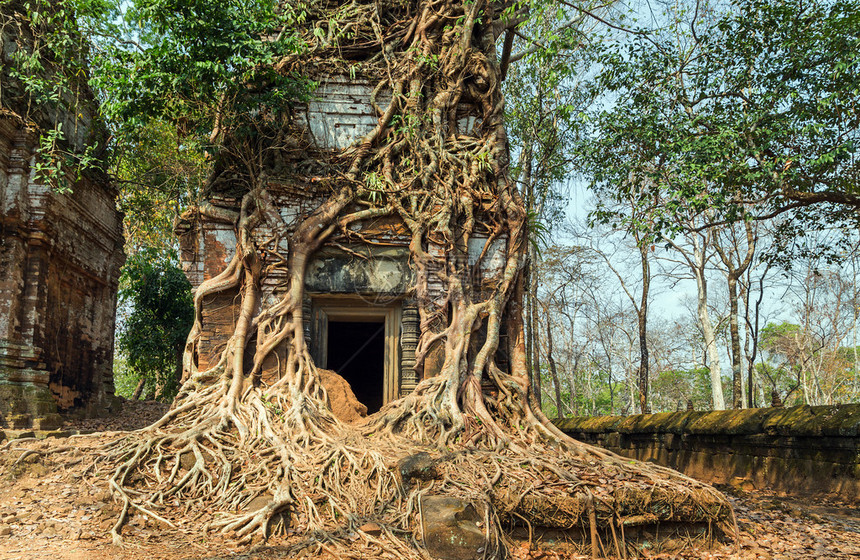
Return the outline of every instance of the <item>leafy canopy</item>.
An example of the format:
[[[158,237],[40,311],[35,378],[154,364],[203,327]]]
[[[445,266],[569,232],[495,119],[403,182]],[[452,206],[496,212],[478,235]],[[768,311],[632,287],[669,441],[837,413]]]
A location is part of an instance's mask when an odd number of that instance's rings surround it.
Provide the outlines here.
[[[115,128],[135,127],[150,118],[160,118],[178,125],[185,132],[210,130],[214,122],[259,109],[263,106],[285,103],[305,92],[305,82],[296,76],[285,76],[275,70],[276,62],[285,56],[299,52],[302,45],[288,31],[301,15],[291,10],[278,10],[277,3],[265,0],[133,0],[123,14],[122,36],[102,44],[104,55],[93,61],[94,83],[103,96],[102,106]]]
[[[704,214],[711,223],[785,214],[793,227],[856,226],[860,204],[857,151],[860,131],[860,1],[848,0],[795,2],[780,0],[734,0],[725,5],[716,3],[665,9],[660,26],[634,29],[611,40],[604,38],[592,45],[592,61],[602,69],[589,86],[595,103],[589,117],[590,131],[575,148],[582,171],[605,203],[592,215],[597,222],[623,222],[626,226],[665,235],[677,230],[678,218]],[[646,219],[633,220],[611,211],[612,200],[630,200],[648,210]]]

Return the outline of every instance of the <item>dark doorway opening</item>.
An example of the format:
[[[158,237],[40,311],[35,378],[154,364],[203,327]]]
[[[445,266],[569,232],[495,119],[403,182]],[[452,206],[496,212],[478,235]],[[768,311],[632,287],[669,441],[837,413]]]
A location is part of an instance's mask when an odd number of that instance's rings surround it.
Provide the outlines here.
[[[328,321],[328,345],[327,368],[336,372],[348,382],[358,400],[368,408],[368,415],[376,412],[382,407],[384,399],[385,324],[381,319],[376,322],[352,322]]]

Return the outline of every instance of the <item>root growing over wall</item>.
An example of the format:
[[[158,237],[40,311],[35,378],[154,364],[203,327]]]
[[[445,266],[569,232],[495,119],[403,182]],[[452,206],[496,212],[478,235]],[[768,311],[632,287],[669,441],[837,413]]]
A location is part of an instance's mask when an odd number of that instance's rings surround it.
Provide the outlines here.
[[[340,52],[369,51],[362,67],[379,81],[373,97],[383,90],[393,93],[390,106],[380,110],[377,128],[338,156],[339,178],[328,199],[289,235],[288,255],[276,250],[287,230],[267,192],[267,152],[275,151],[276,133],[249,141],[224,135],[225,159],[242,170],[245,192],[239,213],[202,207],[198,211],[236,226],[237,250],[226,270],[199,286],[194,298],[197,314],[184,359],[185,383],[170,412],[156,424],[112,443],[102,463],[111,469],[110,486],[124,508],[112,532],[117,543],[131,511],[168,523],[163,511],[179,507],[190,526],[220,532],[247,543],[291,528],[309,537],[296,546],[347,557],[357,539],[383,557],[418,558],[423,552],[420,506],[425,495],[455,495],[478,505],[484,516],[485,558],[504,556],[509,525],[586,530],[597,553],[596,530],[612,532],[632,519],[708,523],[726,528],[731,508],[718,492],[668,469],[630,462],[565,437],[529,401],[520,305],[528,223],[520,196],[510,179],[495,40],[515,14],[502,15],[500,4],[484,1],[356,2],[313,2],[305,39],[312,58],[322,62]],[[363,219],[394,216],[407,227],[421,324],[416,366],[420,372],[431,352],[442,352],[440,373],[421,382],[413,393],[388,405],[361,425],[346,425],[332,415],[322,383],[303,337],[302,299],[307,261],[324,243]],[[203,329],[203,298],[232,290],[241,294],[235,327],[215,366],[198,371],[194,359]],[[488,240],[507,239],[504,270],[491,283],[472,285],[467,242],[479,230]],[[267,304],[260,287],[274,268],[289,273],[276,304]],[[478,135],[459,132],[457,110],[463,103],[479,108]],[[510,370],[504,371],[495,363],[503,320],[511,337]],[[431,272],[445,283],[446,300],[434,302],[427,292]],[[263,381],[263,363],[278,355],[277,380]],[[263,224],[277,235],[261,243],[254,231]],[[431,243],[445,248],[446,257],[428,250]],[[283,60],[280,69],[295,68],[296,60]],[[371,520],[380,531],[361,530]]]

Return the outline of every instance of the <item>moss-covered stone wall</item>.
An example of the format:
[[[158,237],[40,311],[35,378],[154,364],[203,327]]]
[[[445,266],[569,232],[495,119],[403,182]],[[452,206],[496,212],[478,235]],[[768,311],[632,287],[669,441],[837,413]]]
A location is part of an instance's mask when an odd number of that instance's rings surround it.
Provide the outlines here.
[[[585,417],[557,420],[556,425],[573,438],[601,446],[626,457],[658,463],[678,470],[696,478],[717,484],[731,484],[746,489],[768,489],[792,495],[829,495],[853,502],[860,502],[860,404],[846,405],[701,412],[684,412],[626,416]]]

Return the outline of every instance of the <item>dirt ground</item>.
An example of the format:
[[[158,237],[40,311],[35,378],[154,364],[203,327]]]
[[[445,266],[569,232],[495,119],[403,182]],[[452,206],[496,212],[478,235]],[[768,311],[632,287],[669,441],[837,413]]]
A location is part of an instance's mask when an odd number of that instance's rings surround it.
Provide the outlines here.
[[[90,434],[35,440],[14,440],[0,443],[0,559],[55,560],[161,559],[165,560],[266,559],[287,558],[286,546],[302,537],[294,535],[255,549],[238,548],[227,541],[184,528],[177,517],[175,530],[137,515],[123,531],[127,545],[118,548],[110,542],[109,532],[120,510],[112,500],[105,481],[87,472],[88,459],[98,446],[118,436],[120,432],[144,427],[160,417],[167,407],[155,402],[128,402],[120,415],[106,419],[69,422],[63,429],[70,432],[94,432]],[[760,492],[748,493],[729,488],[725,489],[736,509],[741,536],[737,544],[722,544],[711,550],[693,550],[680,554],[650,554],[651,558],[774,560],[816,559],[860,559],[860,508],[825,500],[802,500],[783,498]],[[528,543],[522,542],[510,552],[514,560],[569,559],[588,557],[565,555],[551,549],[529,550]],[[355,550],[355,558],[373,558],[374,550]],[[27,451],[37,451],[22,458]]]

